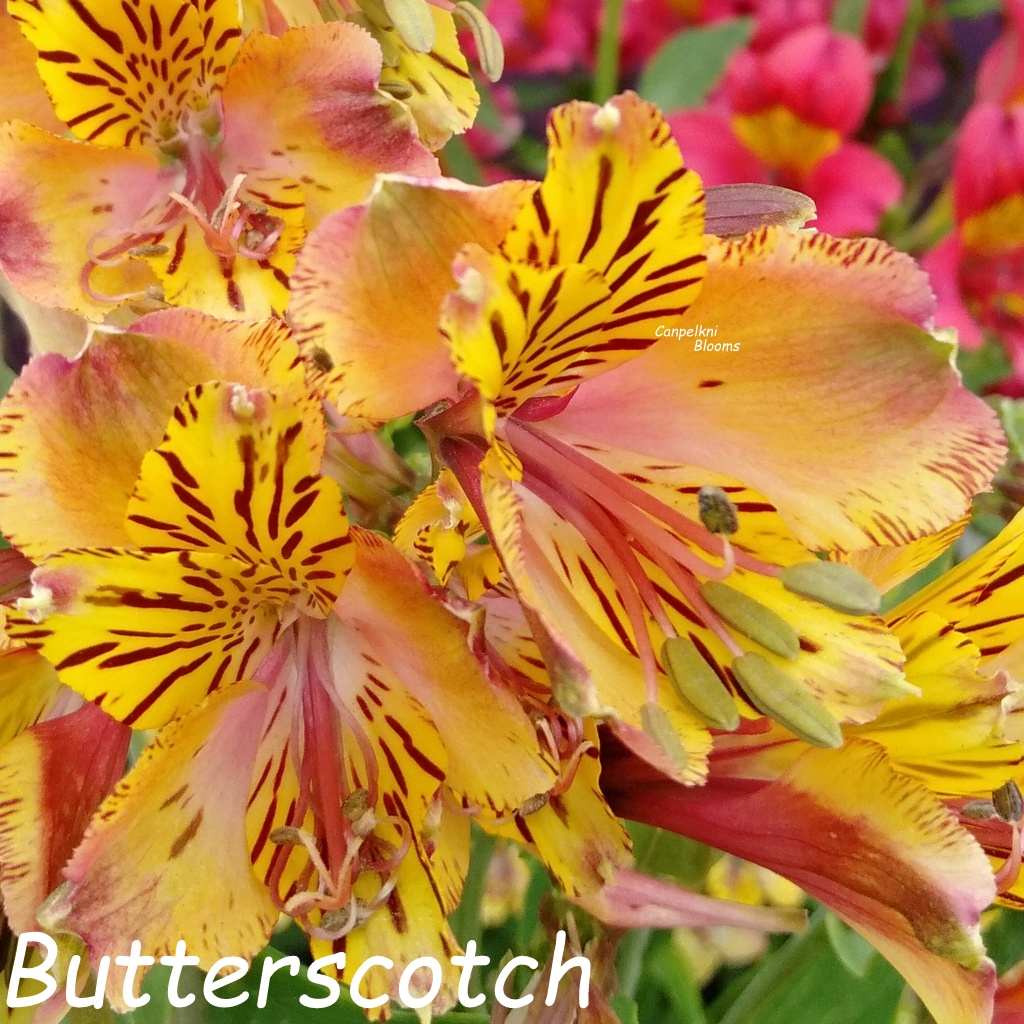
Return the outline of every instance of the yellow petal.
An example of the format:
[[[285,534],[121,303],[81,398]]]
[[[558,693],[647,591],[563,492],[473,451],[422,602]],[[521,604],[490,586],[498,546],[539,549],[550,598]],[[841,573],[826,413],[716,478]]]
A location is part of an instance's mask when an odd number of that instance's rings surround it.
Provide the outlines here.
[[[145,0],[139,3],[88,5],[67,0],[8,0],[8,12],[22,24],[22,30],[38,51],[38,70],[54,102],[56,112],[78,138],[112,146],[158,145],[173,136],[185,109],[203,110],[218,90],[241,39],[236,0],[212,0],[202,5],[171,0]]]
[[[332,480],[316,475],[316,466],[304,442],[301,410],[267,391],[249,390],[241,385],[216,383],[195,386],[173,413],[163,443],[144,458],[138,484],[129,505],[126,529],[140,547],[176,547],[217,552],[252,563],[247,577],[258,576],[257,565],[268,572],[278,595],[305,588],[307,613],[323,616],[334,603],[353,558],[339,489]],[[259,600],[260,579],[253,578],[253,600]]]
[[[461,134],[473,124],[479,105],[479,96],[459,44],[455,22],[451,13],[430,5],[427,9],[432,20],[435,39],[428,49],[419,52],[406,42],[388,16],[380,0],[361,0],[362,15],[352,19],[368,28],[380,44],[384,54],[384,67],[381,77],[382,86],[406,102],[415,120],[424,144],[432,151],[438,151],[453,134]]]
[[[249,959],[263,947],[279,915],[251,869],[243,824],[258,733],[252,722],[261,720],[267,691],[246,683],[215,693],[193,713],[164,727],[111,797],[101,806],[93,825],[65,871],[71,888],[59,893],[48,909],[51,919],[85,938],[91,957],[125,955],[125,936],[141,943],[142,953],[157,957],[173,952],[177,940],[184,940],[189,954],[198,956],[204,970],[228,952]],[[126,970],[112,962],[106,993],[114,1009],[125,1010],[122,992]],[[216,907],[216,928],[210,927],[210,907]]]
[[[314,461],[320,458],[325,438],[322,409],[306,388],[304,368],[288,329],[279,321],[248,324],[223,322],[193,311],[169,310],[140,319],[129,334],[98,332],[85,352],[72,362],[54,353],[34,360],[21,374],[0,406],[0,490],[4,498],[4,532],[24,553],[37,559],[62,548],[129,545],[123,521],[146,452],[158,446],[174,409],[190,386],[213,379],[236,381],[249,387],[270,387],[302,408],[304,444]]]
[[[279,606],[290,597],[292,586],[280,577],[263,582],[262,603],[251,603],[253,567],[249,563],[218,553],[168,552],[149,554],[121,549],[67,551],[50,559],[35,572],[35,589],[54,610],[41,624],[37,613],[14,613],[9,620],[9,635],[40,651],[53,664],[62,681],[118,719],[138,729],[156,728],[196,706],[208,692],[240,679],[257,666],[277,635]]]

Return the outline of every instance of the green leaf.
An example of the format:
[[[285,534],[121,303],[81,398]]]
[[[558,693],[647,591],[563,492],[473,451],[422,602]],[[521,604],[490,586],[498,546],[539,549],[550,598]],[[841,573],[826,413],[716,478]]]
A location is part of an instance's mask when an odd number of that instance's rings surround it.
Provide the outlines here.
[[[994,961],[1000,975],[1008,971],[1024,960],[1024,914],[1005,908],[998,908],[994,914],[994,918],[984,931],[984,937],[987,953]]]
[[[827,914],[825,920],[825,927],[833,952],[846,969],[857,978],[863,978],[877,952],[870,944],[835,915]]]
[[[1018,460],[1024,460],[1024,401],[1001,397],[990,400],[996,411],[1007,438],[1011,456]]]
[[[685,30],[668,40],[655,54],[641,75],[637,89],[643,98],[656,104],[666,113],[700,106],[722,77],[728,60],[734,52],[747,43],[753,34],[754,22],[752,18],[739,18],[704,27]]]
[[[977,393],[1008,376],[1012,371],[1012,364],[1003,345],[991,335],[987,335],[981,348],[973,350],[960,348],[957,353],[957,366],[963,378],[964,386]]]
[[[620,1020],[621,1024],[640,1024],[637,1004],[631,999],[620,995],[614,997],[610,1000],[612,1008]]]
[[[850,34],[858,38],[862,36],[869,4],[869,0],[837,0],[832,13],[832,25],[837,31]]]
[[[719,856],[697,841],[660,829],[632,822],[625,822],[634,845],[634,858],[638,869],[652,875],[671,878],[686,888],[695,889],[702,886],[711,862]]]
[[[876,104],[896,102],[902,93],[905,80],[910,67],[912,50],[918,34],[925,20],[926,12],[924,0],[911,0],[906,19],[902,27],[891,61],[879,78],[876,93]]]
[[[972,19],[1003,10],[1003,0],[949,0],[949,2],[937,6],[929,11],[928,17],[930,21],[941,21],[949,19]]]
[[[442,155],[446,173],[451,176],[473,185],[480,185],[484,184],[483,174],[479,163],[463,138],[454,134],[449,140],[442,151]]]
[[[904,987],[902,979],[882,957],[875,956],[861,979],[846,970],[831,944],[826,922],[827,914],[820,910],[814,914],[809,931],[790,939],[751,968],[747,983],[719,1017],[717,1003],[709,1016],[721,1024],[892,1024]]]

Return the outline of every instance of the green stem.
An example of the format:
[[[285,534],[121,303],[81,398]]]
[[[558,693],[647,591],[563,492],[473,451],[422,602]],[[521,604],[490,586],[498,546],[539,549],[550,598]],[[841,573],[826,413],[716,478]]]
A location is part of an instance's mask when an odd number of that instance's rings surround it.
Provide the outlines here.
[[[598,47],[597,64],[593,87],[593,100],[597,103],[604,103],[616,93],[618,87],[619,65],[620,31],[623,7],[623,0],[605,0],[603,23]]]
[[[616,969],[619,980],[619,992],[628,999],[635,999],[641,980],[649,946],[654,932],[648,928],[635,928],[626,933],[620,942],[616,964]]]

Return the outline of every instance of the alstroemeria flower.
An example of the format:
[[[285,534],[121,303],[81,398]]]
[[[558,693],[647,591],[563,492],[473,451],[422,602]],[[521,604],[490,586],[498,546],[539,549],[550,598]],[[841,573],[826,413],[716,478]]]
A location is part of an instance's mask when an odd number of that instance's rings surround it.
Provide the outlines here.
[[[665,782],[651,789],[648,769],[621,761],[607,766],[603,780],[617,811],[690,835],[779,871],[834,908],[881,950],[914,985],[939,1022],[988,1021],[995,976],[978,940],[978,914],[993,898],[1020,907],[1020,820],[1000,820],[994,796],[1010,781],[1020,781],[1023,647],[1024,513],[990,544],[885,615],[906,653],[906,677],[920,689],[922,697],[894,703],[868,724],[843,728],[847,743],[830,770],[818,753],[777,726],[760,735],[723,737],[713,756],[709,784],[696,795]],[[903,574],[894,563],[875,574],[880,585]],[[871,868],[883,847],[889,847],[884,877]],[[985,873],[972,832],[989,855],[992,867]],[[746,814],[758,822],[757,838],[741,824]],[[821,787],[810,782],[816,770],[829,782]]]
[[[619,735],[682,779],[700,781],[710,743],[707,724],[726,730],[769,706],[784,677],[827,714],[816,717],[818,743],[837,742],[839,721],[866,722],[905,687],[898,644],[878,619],[854,617],[791,592],[778,578],[786,565],[814,562],[812,551],[905,542],[937,530],[964,513],[969,495],[986,485],[1003,451],[992,413],[960,387],[946,348],[928,334],[932,296],[916,267],[883,245],[766,228],[733,242],[704,241],[700,182],[685,167],[657,111],[629,95],[601,107],[574,103],[552,114],[550,171],[539,189],[512,183],[481,191],[446,182],[383,181],[369,204],[326,221],[302,255],[291,312],[308,347],[324,351],[334,364],[329,390],[344,411],[382,419],[445,399],[450,407],[422,422],[471,504],[527,611],[563,709],[612,718]],[[688,686],[697,673],[722,700],[717,711],[695,711]],[[390,241],[405,263],[382,283],[360,270],[370,252],[390,268]],[[708,484],[715,503],[736,509],[737,524],[705,525],[727,511],[702,508]],[[823,437],[844,456],[834,464],[810,457]],[[665,641],[692,654],[687,667],[666,665]],[[694,350],[698,330],[713,331],[718,351]],[[441,324],[438,336],[425,325],[432,310]],[[919,382],[913,403],[901,382]],[[409,295],[412,263],[419,291]]]
[[[704,787],[684,787],[656,775],[652,767],[620,751],[606,754],[602,782],[618,814],[692,837],[782,874],[834,911],[890,960],[917,992],[938,1024],[989,1024],[996,974],[980,940],[979,917],[995,895],[992,873],[982,851],[956,819],[924,786],[893,769],[880,745],[859,738],[836,750],[806,749],[781,775],[758,776],[754,760],[751,773],[721,778],[714,767]]]
[[[86,8],[65,0],[12,0],[8,8],[38,52],[38,66],[59,117],[77,139],[61,138],[19,121],[0,130],[0,265],[18,290],[43,305],[70,309],[96,320],[125,302],[183,304],[230,318],[257,319],[284,308],[293,261],[306,233],[326,213],[362,199],[379,170],[434,174],[437,164],[419,142],[406,110],[379,89],[380,48],[357,26],[334,24],[297,29],[280,38],[255,33],[242,42],[236,0],[219,0],[203,5],[165,0],[134,4],[101,3]]]
[[[674,133],[707,184],[747,181],[773,182],[805,192],[816,202],[820,229],[837,234],[864,234],[875,230],[882,212],[901,196],[902,182],[893,166],[871,148],[851,138],[866,116],[873,91],[873,73],[868,53],[861,41],[817,23],[786,33],[762,51],[744,50],[732,57],[719,100],[704,109],[676,113],[669,119]]]
[[[547,793],[556,775],[537,743],[533,725],[511,696],[485,679],[456,620],[431,596],[410,564],[383,539],[347,526],[337,485],[321,476],[305,442],[302,410],[270,392],[218,383],[195,387],[174,411],[164,442],[146,456],[125,522],[134,547],[78,549],[52,556],[33,575],[33,598],[24,602],[11,634],[41,651],[71,687],[132,728],[158,728],[157,738],[96,818],[65,871],[70,883],[49,902],[44,918],[82,936],[92,957],[112,954],[132,935],[154,956],[182,938],[208,968],[227,948],[244,956],[256,953],[282,909],[301,922],[315,939],[349,949],[351,969],[382,948],[403,964],[429,950],[441,960],[457,948],[444,917],[457,905],[467,854],[470,815],[499,819]],[[203,907],[221,906],[216,935],[205,929]],[[122,977],[114,970],[107,991],[116,1007]],[[449,978],[438,1005],[454,1000],[454,979]],[[367,987],[383,992],[383,971]],[[210,862],[224,866],[212,877],[205,872]]]
[[[939,301],[939,322],[955,326],[964,347],[975,348],[982,343],[984,330],[994,332],[1005,344],[1015,368],[1015,388],[1019,390],[1024,369],[1024,104],[1018,103],[1005,109],[992,102],[978,103],[965,117],[957,140],[952,189],[954,231],[921,260],[931,275]]]
[[[453,3],[448,0],[249,0],[248,24],[279,35],[289,27],[339,20],[353,21],[371,33],[384,51],[380,87],[407,106],[416,122],[422,142],[433,151],[439,150],[453,134],[463,133],[473,124],[480,100],[457,34],[460,21],[472,30],[482,69],[493,82],[501,76],[503,65],[502,39],[490,22],[491,10],[486,16],[470,3]]]

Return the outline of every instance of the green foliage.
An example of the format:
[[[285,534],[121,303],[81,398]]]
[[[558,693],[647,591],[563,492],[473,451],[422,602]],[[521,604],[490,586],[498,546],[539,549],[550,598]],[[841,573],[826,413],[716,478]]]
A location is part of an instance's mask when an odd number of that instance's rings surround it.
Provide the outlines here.
[[[1003,379],[1012,372],[1012,365],[1004,347],[994,337],[988,336],[981,348],[975,350],[959,349],[957,353],[957,365],[963,378],[964,386],[977,393],[983,391],[986,387]]]
[[[869,4],[869,0],[838,0],[834,7],[832,14],[832,25],[838,31],[853,35],[859,38],[862,34]]]
[[[820,909],[814,914],[810,928],[804,934],[792,937],[746,972],[711,1005],[708,1012],[708,1024],[892,1024],[903,989],[902,978],[880,957],[854,953],[854,945],[847,935],[839,939],[845,950],[842,957],[837,952],[832,936],[843,934],[827,924],[828,915]],[[860,976],[848,967],[847,961],[852,958],[862,971]]]
[[[643,98],[655,103],[666,113],[700,106],[722,77],[728,60],[734,52],[749,41],[754,29],[753,18],[739,18],[709,26],[685,30],[667,41],[656,53],[641,75],[637,88]]]

